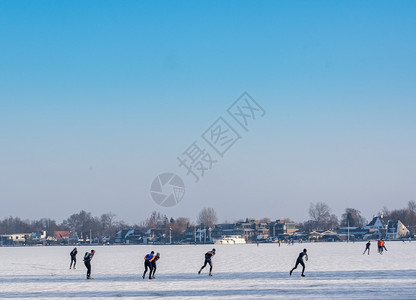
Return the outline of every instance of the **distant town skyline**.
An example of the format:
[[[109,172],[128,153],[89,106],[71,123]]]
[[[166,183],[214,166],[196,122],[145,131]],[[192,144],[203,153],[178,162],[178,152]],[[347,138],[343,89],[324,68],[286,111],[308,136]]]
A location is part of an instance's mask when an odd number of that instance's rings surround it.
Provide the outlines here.
[[[307,220],[309,203],[326,202],[338,217],[348,207],[357,208],[367,220],[386,206],[390,209],[405,207],[409,201],[416,200],[414,177],[416,162],[416,92],[414,86],[416,78],[416,41],[414,37],[416,3],[412,1],[323,2],[229,1],[222,3],[174,1],[144,2],[126,1],[122,3],[90,1],[86,3],[3,1],[0,5],[0,177],[1,219],[10,216],[32,219],[50,217],[59,221],[82,209],[99,215],[110,211],[131,224],[144,219],[154,210],[173,217],[196,216],[203,207],[214,207],[220,221],[232,221],[243,216],[258,218],[290,217],[295,221]],[[184,181],[185,193],[179,204],[169,208],[160,206],[153,201],[150,193],[152,181],[164,172],[174,172]],[[180,163],[178,159],[195,140],[217,160],[198,183]],[[230,117],[227,110],[246,91],[265,109],[265,115],[247,130]],[[204,133],[222,116],[241,137],[223,156],[208,146]]]

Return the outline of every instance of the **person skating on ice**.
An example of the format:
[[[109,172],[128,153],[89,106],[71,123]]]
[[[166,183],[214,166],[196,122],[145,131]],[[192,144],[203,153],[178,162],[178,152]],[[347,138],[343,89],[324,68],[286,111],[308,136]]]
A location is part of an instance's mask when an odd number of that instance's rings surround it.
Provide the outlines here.
[[[383,254],[383,242],[381,238],[380,238],[377,243],[378,249],[379,254]]]
[[[381,246],[382,250],[388,251],[387,250],[386,246],[385,248],[385,243],[383,239],[381,237],[380,241],[381,239]]]
[[[154,251],[151,251],[151,253],[146,255],[144,258],[144,265],[145,269],[142,277],[144,280],[147,271],[149,268],[149,279],[152,279],[152,271],[153,269],[152,262],[155,258]]]
[[[367,251],[369,256],[370,252],[370,249],[371,243],[369,240],[366,244],[366,247],[363,253],[363,256],[366,252]]]
[[[84,265],[86,266],[87,270],[87,279],[94,279],[92,278],[91,277],[91,261],[95,253],[95,250],[91,250],[91,252],[90,253],[86,252],[84,256]]]
[[[305,260],[308,261],[308,259],[307,250],[305,249],[300,253],[297,259],[294,267],[290,272],[290,276],[291,276],[293,271],[296,269],[299,264],[301,264],[303,268],[302,269],[301,277],[305,277],[304,273],[305,269],[305,265],[303,261],[303,257],[305,257]]]
[[[152,270],[150,272],[152,280],[153,279],[155,279],[156,265],[156,261],[160,259],[160,253],[157,253],[154,257],[154,258],[151,262],[152,266]]]
[[[70,270],[71,268],[76,269],[76,256],[78,252],[76,246],[70,253],[71,261],[70,266]]]
[[[212,276],[212,270],[213,266],[212,262],[212,258],[215,254],[215,248],[205,253],[205,259],[204,264],[200,269],[198,272],[199,275],[201,272],[206,266],[208,264],[210,265],[209,276]]]

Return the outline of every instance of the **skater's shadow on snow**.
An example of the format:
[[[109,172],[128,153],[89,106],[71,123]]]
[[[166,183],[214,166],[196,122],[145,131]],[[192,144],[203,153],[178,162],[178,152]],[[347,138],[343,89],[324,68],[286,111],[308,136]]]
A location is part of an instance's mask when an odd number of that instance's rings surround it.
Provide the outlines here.
[[[234,273],[230,273],[216,273],[211,277],[206,273],[199,274],[195,273],[178,273],[162,274],[158,275],[156,279],[150,281],[147,276],[143,279],[141,275],[133,275],[117,274],[107,275],[95,274],[93,282],[137,282],[141,283],[148,282],[185,282],[210,281],[221,280],[221,281],[236,280],[272,279],[288,277],[288,273],[278,272],[254,272]],[[18,275],[0,276],[0,283],[36,283],[40,282],[45,284],[52,283],[87,282],[84,275],[80,276],[74,276],[56,275],[53,274],[49,275],[42,275],[38,276],[32,275]]]
[[[236,280],[242,281],[247,280],[282,280],[299,279],[300,273],[296,269],[290,277],[288,272],[249,272],[233,273],[229,272],[215,273],[210,277],[206,274],[183,273],[159,274],[155,280],[143,279],[140,274],[134,275],[117,274],[109,275],[105,275],[97,274],[94,281],[103,282],[173,282],[210,281],[214,282],[217,280],[225,281]],[[366,271],[314,271],[306,272],[306,280],[324,280],[367,279],[394,279],[403,277],[403,272],[405,272],[407,278],[416,277],[416,270],[372,270]],[[52,274],[47,276],[45,275],[38,276],[30,275],[18,275],[0,276],[0,283],[35,283],[39,282],[46,283],[54,283],[87,282],[84,276],[72,276],[54,275]]]
[[[402,279],[405,271],[407,279],[416,277],[416,270],[373,270],[371,271],[329,271],[307,272],[307,278],[300,278],[300,272],[294,272],[291,277],[287,272],[253,272],[231,273],[214,273],[214,277],[210,277],[206,274],[181,273],[167,274],[161,273],[155,280],[143,279],[138,275],[115,274],[106,276],[97,274],[95,280],[88,281],[83,278],[72,276],[33,276],[16,275],[0,277],[0,284],[15,283],[25,283],[56,284],[60,285],[73,284],[78,285],[82,283],[88,284],[92,290],[88,291],[73,289],[69,292],[61,291],[44,291],[34,292],[30,291],[12,292],[2,292],[1,297],[5,299],[16,298],[91,298],[89,297],[114,298],[121,297],[128,298],[151,297],[201,297],[208,296],[216,298],[240,295],[249,296],[268,296],[283,295],[295,297],[302,295],[319,295],[323,293],[326,297],[339,296],[339,289],[327,289],[328,282],[339,280],[345,280],[351,283],[355,280],[359,283],[364,279],[378,281],[378,279]],[[126,288],[121,291],[102,291],[102,284],[111,287],[111,283],[122,283],[126,283]],[[220,284],[228,281],[237,281],[241,289],[234,288],[228,289]],[[200,281],[203,289],[193,288],[187,289],[187,283],[192,282],[196,283]],[[260,289],[258,283],[268,280],[272,287],[268,286]],[[351,296],[355,293],[354,289],[347,288],[344,292]],[[210,288],[206,289],[206,284],[209,284]],[[344,283],[334,283],[337,286]],[[237,285],[230,283],[233,288]],[[219,287],[215,286],[218,281]],[[397,296],[395,293],[390,295]]]

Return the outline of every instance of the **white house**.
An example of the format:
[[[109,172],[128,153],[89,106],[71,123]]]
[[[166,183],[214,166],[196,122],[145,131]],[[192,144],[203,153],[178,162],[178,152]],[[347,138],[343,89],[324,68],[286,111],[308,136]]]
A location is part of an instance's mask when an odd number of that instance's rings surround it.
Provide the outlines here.
[[[32,236],[32,233],[18,233],[14,234],[8,234],[3,236],[7,238],[8,238],[14,242],[12,243],[22,243],[26,242],[27,239]]]
[[[406,237],[409,235],[409,231],[404,224],[400,221],[399,220],[395,221],[389,220],[387,225],[386,238],[387,239],[399,239],[401,238]]]
[[[374,216],[370,223],[363,227],[363,229],[371,230],[372,229],[385,229],[386,227],[385,223],[383,219],[383,218],[382,214],[381,216]]]

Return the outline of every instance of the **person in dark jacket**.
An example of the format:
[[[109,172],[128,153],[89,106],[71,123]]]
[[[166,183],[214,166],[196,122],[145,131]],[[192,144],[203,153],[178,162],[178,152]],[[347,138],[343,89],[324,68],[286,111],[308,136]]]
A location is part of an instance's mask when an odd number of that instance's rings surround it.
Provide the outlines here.
[[[215,248],[205,253],[205,259],[204,264],[200,269],[198,272],[199,275],[201,272],[206,266],[208,264],[210,265],[209,276],[212,276],[212,270],[213,266],[212,262],[212,258],[215,254]]]
[[[305,249],[300,253],[297,259],[294,267],[290,272],[290,277],[292,274],[293,270],[295,270],[300,263],[303,267],[301,275],[303,277],[305,277],[304,273],[305,269],[305,265],[303,261],[303,257],[305,256],[305,260],[308,261],[308,259],[307,250]]]
[[[151,251],[151,253],[146,255],[144,258],[144,265],[145,269],[142,277],[144,280],[147,271],[149,268],[149,279],[152,279],[152,275],[153,267],[152,262],[155,258],[154,251]]]
[[[363,253],[363,256],[366,252],[367,251],[369,256],[370,252],[370,249],[371,243],[369,240],[366,244],[366,247]]]
[[[86,252],[84,256],[84,265],[86,266],[87,270],[87,279],[94,279],[92,278],[91,277],[91,261],[95,253],[95,250],[91,250],[91,252],[90,253]]]
[[[71,268],[76,269],[76,256],[78,252],[76,246],[70,253],[71,261],[70,266],[70,270]],[[73,267],[72,265],[73,263]]]
[[[151,260],[152,268],[151,275],[152,279],[155,279],[156,265],[156,261],[160,259],[160,253],[157,253],[152,261]]]

